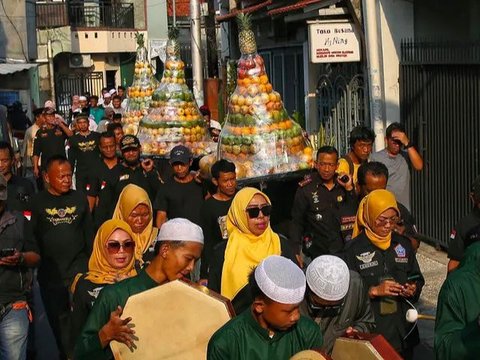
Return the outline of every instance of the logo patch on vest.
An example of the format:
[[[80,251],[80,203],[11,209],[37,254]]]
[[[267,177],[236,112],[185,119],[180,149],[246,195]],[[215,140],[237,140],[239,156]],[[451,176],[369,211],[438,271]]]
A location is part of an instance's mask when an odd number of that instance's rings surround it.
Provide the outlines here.
[[[404,247],[400,244],[398,244],[394,249],[397,255],[397,257],[401,258],[405,258],[406,256],[406,251]]]
[[[360,264],[359,268],[362,270],[373,267],[378,266],[378,261],[372,261],[374,256],[375,256],[375,251],[371,252],[366,252],[356,256],[357,259],[363,262],[363,264]]]

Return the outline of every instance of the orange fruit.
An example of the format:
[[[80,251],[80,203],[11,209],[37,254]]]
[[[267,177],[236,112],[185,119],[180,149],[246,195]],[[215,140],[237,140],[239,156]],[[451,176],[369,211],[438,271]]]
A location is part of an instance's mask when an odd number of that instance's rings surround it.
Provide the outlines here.
[[[240,127],[233,127],[232,130],[233,133],[238,136],[242,135],[242,128]]]
[[[267,75],[265,74],[263,75],[261,75],[259,79],[261,84],[268,84],[268,80],[269,80]]]
[[[274,102],[276,101],[276,97],[274,93],[270,93],[269,96],[269,101]]]
[[[288,128],[287,127],[286,122],[282,121],[283,122],[279,122],[278,125],[278,126],[280,130],[284,130]]]
[[[250,131],[249,127],[244,127],[240,128],[241,130],[241,134],[244,135],[250,135]]]
[[[269,83],[267,84],[265,84],[266,90],[267,94],[268,93],[272,92],[273,88],[271,84]]]
[[[314,150],[310,147],[306,147],[303,149],[303,153],[306,155],[312,155],[313,151]]]

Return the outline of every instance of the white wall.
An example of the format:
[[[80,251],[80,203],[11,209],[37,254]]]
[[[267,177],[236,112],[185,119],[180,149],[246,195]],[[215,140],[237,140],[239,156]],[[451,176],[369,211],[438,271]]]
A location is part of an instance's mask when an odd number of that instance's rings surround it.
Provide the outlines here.
[[[399,87],[399,76],[400,44],[402,39],[414,37],[414,15],[413,2],[405,0],[380,0],[381,41],[382,43],[385,101],[386,117],[386,127],[391,123],[400,121],[400,111],[399,102],[400,98]]]

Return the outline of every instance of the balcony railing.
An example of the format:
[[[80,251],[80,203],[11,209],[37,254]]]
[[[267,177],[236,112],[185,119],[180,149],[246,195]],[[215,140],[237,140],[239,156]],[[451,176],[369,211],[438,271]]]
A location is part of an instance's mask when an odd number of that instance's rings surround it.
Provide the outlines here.
[[[81,4],[51,3],[37,4],[36,8],[37,28],[41,29],[58,27],[70,25],[75,28],[97,28],[134,29],[134,8],[133,4],[105,4],[86,1]]]

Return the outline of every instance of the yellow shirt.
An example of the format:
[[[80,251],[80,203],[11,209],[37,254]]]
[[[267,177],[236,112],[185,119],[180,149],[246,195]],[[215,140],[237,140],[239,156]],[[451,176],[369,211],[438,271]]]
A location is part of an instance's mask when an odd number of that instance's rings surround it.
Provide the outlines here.
[[[339,158],[339,165],[337,171],[338,174],[342,174],[340,173],[346,174],[350,174],[350,168],[348,163],[346,159],[341,158],[340,160]],[[354,167],[353,178],[354,186],[357,182],[357,175],[358,169],[360,166],[360,164],[357,164],[353,163]]]

